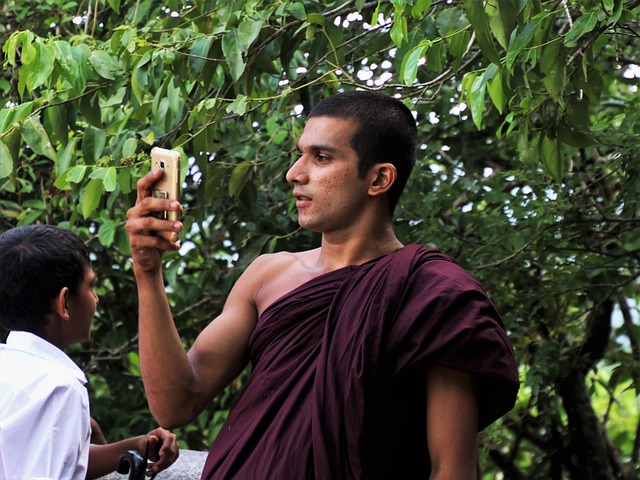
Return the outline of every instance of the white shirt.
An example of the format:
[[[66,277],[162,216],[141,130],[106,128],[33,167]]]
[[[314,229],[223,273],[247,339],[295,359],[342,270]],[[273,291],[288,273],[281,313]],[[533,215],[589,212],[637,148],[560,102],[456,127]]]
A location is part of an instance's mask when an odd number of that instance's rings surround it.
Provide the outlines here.
[[[0,480],[43,480],[84,480],[87,470],[90,442],[90,418],[88,394],[85,387],[86,377],[80,368],[61,350],[37,336],[26,332],[10,332],[6,344],[0,344]]]

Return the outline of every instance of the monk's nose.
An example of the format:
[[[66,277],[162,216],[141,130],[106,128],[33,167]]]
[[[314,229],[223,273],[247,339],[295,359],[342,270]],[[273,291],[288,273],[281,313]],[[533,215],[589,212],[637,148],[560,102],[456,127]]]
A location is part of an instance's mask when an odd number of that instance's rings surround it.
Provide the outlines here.
[[[303,160],[304,159],[300,158],[291,166],[287,172],[286,176],[286,180],[290,183],[302,183],[305,181],[306,175],[304,171],[303,164]]]

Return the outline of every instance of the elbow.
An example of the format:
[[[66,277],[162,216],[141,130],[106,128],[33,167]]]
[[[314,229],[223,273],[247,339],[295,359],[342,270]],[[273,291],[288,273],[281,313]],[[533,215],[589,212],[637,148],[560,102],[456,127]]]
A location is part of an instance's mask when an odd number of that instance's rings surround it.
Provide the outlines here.
[[[189,422],[170,421],[162,419],[159,418],[154,416],[155,419],[156,417],[157,425],[160,427],[166,430],[170,431],[174,429],[179,428],[183,426]]]
[[[150,403],[150,410],[159,427],[169,430],[184,426],[191,422],[196,417],[191,415],[190,411],[186,405],[182,406],[175,405],[173,406],[166,405],[164,406],[154,405]]]
[[[160,413],[156,413],[152,410],[152,414],[158,425],[158,426],[167,430],[170,430],[184,426],[189,423],[190,423],[191,419],[186,419],[174,414],[170,415]]]

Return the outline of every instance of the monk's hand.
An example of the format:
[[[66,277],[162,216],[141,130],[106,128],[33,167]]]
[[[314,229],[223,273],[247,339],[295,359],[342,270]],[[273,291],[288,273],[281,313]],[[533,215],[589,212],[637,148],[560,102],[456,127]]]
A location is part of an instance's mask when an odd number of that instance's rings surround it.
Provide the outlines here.
[[[146,437],[147,445],[145,448],[148,454],[148,459],[152,462],[147,465],[146,473],[148,476],[155,475],[169,467],[176,461],[179,456],[179,448],[176,436],[169,431],[162,428],[158,428],[150,432]]]
[[[168,231],[179,232],[183,227],[183,223],[156,218],[152,213],[160,211],[183,211],[180,203],[174,200],[153,197],[153,187],[163,174],[162,170],[152,170],[137,182],[137,198],[135,206],[128,210],[127,215],[126,230],[128,234],[135,267],[147,272],[158,271],[161,267],[161,259],[164,251],[174,251],[180,248],[179,243],[170,241],[154,233],[158,231]]]

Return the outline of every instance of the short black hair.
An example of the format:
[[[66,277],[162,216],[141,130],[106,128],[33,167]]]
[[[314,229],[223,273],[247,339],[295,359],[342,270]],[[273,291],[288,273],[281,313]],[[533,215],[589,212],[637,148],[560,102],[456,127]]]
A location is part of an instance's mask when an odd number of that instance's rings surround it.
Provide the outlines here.
[[[71,294],[76,294],[90,264],[89,253],[83,241],[71,231],[50,225],[28,225],[10,229],[0,236],[0,325],[9,330],[28,331],[34,333],[44,325],[51,308],[51,302],[62,288],[67,287]]]
[[[417,131],[416,122],[409,108],[396,98],[378,92],[368,91],[350,91],[333,95],[323,100],[311,110],[308,118],[323,116],[354,120],[357,125],[350,143],[358,155],[358,174],[361,179],[370,167],[376,164],[387,162],[393,164],[397,171],[397,178],[388,195],[390,215],[393,213],[415,163],[417,142]]]

